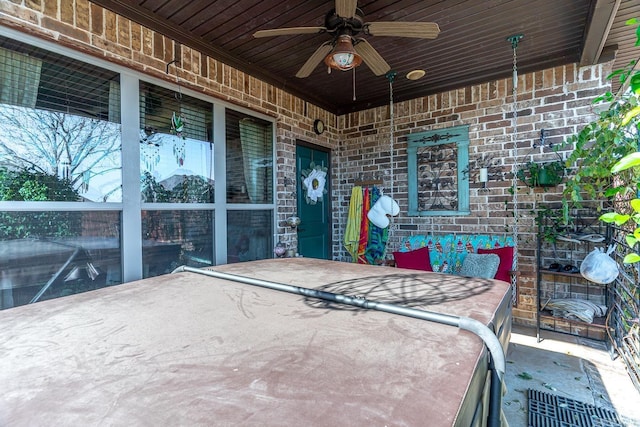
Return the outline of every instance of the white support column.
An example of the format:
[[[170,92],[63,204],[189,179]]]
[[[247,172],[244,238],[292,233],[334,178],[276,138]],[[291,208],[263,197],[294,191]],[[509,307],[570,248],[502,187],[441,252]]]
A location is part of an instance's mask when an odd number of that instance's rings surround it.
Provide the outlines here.
[[[142,255],[141,199],[140,190],[140,155],[139,132],[140,127],[139,100],[139,81],[137,77],[122,72],[121,77],[122,157],[122,183],[123,195],[122,228],[121,233],[123,282],[141,279],[143,274]]]
[[[226,181],[226,130],[225,107],[218,103],[214,103],[214,115],[213,119],[214,129],[214,169],[215,191],[214,231],[215,257],[215,265],[227,264],[227,211],[226,206],[227,202]]]

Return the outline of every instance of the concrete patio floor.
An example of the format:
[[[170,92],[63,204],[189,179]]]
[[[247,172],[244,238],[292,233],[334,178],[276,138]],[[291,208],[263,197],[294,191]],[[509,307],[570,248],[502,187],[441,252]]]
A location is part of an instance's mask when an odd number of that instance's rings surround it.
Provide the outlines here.
[[[503,398],[503,406],[506,417],[511,427],[520,427],[527,426],[527,390],[532,389],[554,394],[615,411],[622,422],[629,427],[640,427],[640,393],[636,390],[621,358],[612,359],[605,343],[588,339],[546,331],[541,332],[542,341],[538,344],[535,329],[514,325],[508,353],[505,380],[508,391]]]

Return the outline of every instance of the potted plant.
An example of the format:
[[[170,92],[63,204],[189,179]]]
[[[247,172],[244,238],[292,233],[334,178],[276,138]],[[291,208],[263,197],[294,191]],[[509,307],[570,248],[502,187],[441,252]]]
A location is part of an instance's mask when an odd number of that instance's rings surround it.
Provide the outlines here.
[[[564,163],[560,160],[542,163],[538,163],[531,161],[524,164],[516,173],[517,178],[528,186],[531,187],[546,187],[557,186],[562,180],[564,175],[565,169]]]

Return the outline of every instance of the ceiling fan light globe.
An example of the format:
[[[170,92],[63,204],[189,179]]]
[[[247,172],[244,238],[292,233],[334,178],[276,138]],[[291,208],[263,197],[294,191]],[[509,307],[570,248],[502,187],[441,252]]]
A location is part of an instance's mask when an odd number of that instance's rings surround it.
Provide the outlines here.
[[[353,68],[356,64],[356,55],[349,53],[335,53],[332,57],[333,61],[337,66],[338,68],[346,70]]]
[[[329,53],[325,59],[325,64],[332,68],[343,71],[349,70],[356,67],[362,63],[362,57],[355,51],[351,38],[347,35],[341,35],[339,38],[333,51]]]
[[[346,71],[354,68],[358,66],[362,63],[362,59],[359,55],[355,54],[334,53],[330,53],[325,59],[325,64],[329,67],[338,70],[342,71]]]
[[[351,67],[353,65],[354,59],[354,55],[351,53],[336,53],[334,54],[333,55],[333,60],[337,65],[338,67],[343,68]]]

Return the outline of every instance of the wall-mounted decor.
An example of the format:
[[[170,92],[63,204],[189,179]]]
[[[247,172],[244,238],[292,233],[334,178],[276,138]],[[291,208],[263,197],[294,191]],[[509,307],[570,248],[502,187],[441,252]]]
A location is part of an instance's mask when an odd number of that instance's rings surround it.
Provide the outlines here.
[[[465,215],[470,214],[469,203],[469,180],[467,171],[469,166],[469,156],[468,151],[469,145],[468,126],[461,126],[409,135],[407,152],[408,160],[409,197],[408,215],[420,216]]]
[[[314,131],[317,135],[321,135],[325,130],[325,125],[323,121],[319,119],[316,119],[313,124],[313,127]]]
[[[494,181],[505,181],[505,168],[500,159],[497,159],[492,156],[481,154],[483,155],[470,160],[468,167],[464,172],[468,175],[470,182],[480,183],[479,191],[489,191],[490,189],[487,183]]]

